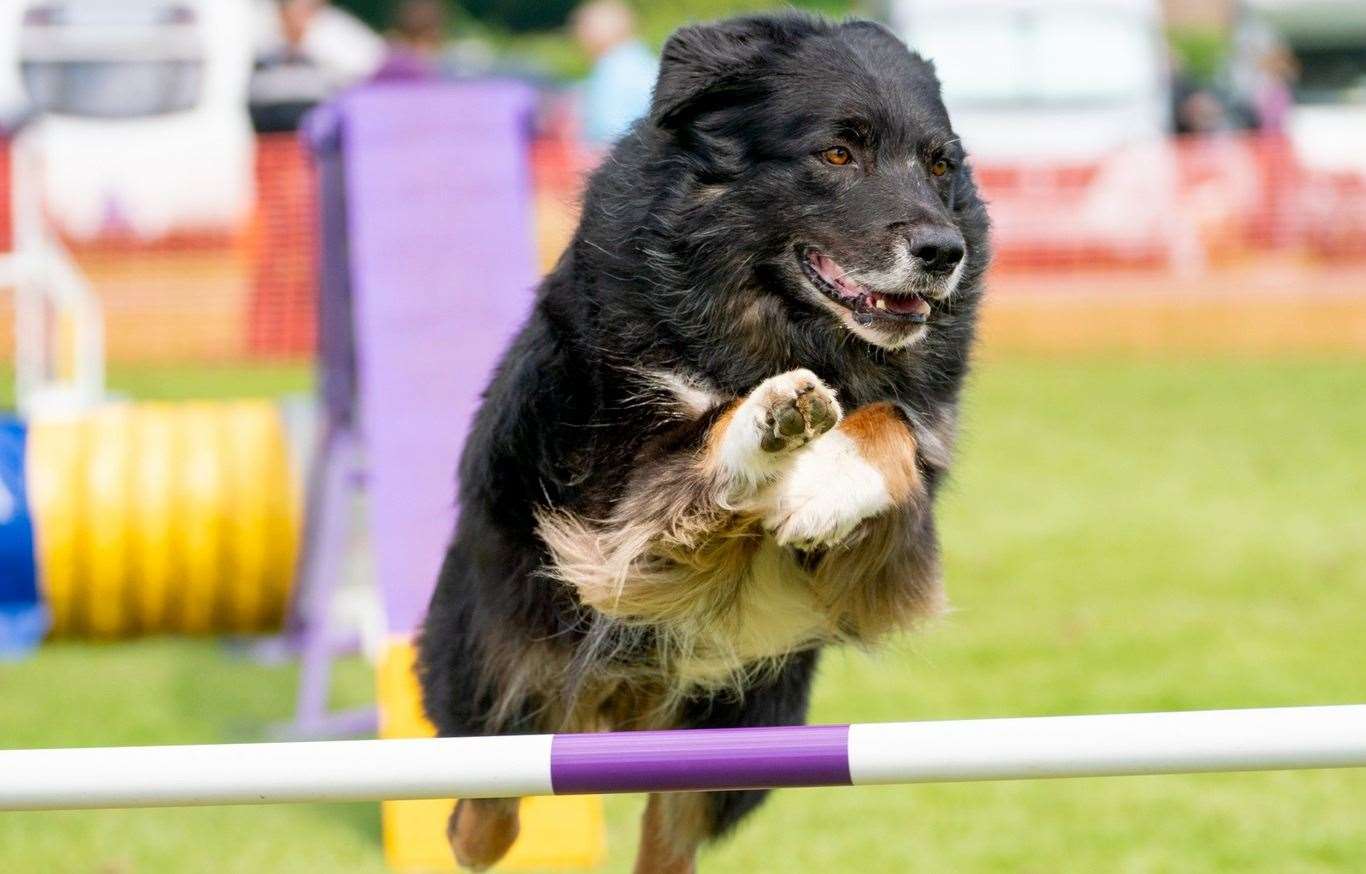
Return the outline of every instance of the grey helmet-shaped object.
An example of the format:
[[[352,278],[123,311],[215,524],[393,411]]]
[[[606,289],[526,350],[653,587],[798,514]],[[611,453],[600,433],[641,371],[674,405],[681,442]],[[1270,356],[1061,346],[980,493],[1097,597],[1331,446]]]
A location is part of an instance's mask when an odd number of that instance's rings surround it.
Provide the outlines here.
[[[40,113],[103,118],[127,118],[162,115],[191,109],[199,103],[205,76],[204,46],[199,14],[193,4],[171,0],[34,0],[24,13],[19,42],[19,59],[22,81],[34,109]]]

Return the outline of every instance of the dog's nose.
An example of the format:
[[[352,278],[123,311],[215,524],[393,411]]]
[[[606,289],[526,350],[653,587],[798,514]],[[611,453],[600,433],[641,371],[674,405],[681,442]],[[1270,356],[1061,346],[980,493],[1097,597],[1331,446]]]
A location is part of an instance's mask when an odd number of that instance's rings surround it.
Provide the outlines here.
[[[941,225],[916,225],[911,227],[907,233],[911,255],[925,271],[934,274],[943,274],[951,272],[963,258],[965,253],[964,242],[960,233],[954,228]]]

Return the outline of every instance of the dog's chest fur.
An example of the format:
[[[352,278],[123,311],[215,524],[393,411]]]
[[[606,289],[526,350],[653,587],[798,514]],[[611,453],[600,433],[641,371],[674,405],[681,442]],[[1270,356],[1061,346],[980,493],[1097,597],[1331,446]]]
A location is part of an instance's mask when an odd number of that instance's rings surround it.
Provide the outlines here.
[[[659,543],[644,557],[634,547],[657,536],[658,513],[643,507],[626,522],[601,530],[570,516],[548,516],[541,519],[540,532],[556,557],[554,575],[577,591],[581,601],[605,619],[618,635],[603,648],[618,648],[621,635],[629,637],[632,629],[648,629],[649,645],[640,666],[663,677],[679,691],[725,687],[772,661],[833,636],[833,625],[812,584],[812,577],[793,551],[779,546],[750,513],[732,513],[725,532],[700,544],[684,542]]]
[[[751,555],[747,569],[739,579],[717,581],[718,587],[733,592],[729,605],[719,611],[711,599],[699,599],[671,632],[678,637],[680,657],[677,663],[669,666],[676,681],[686,687],[713,687],[729,683],[748,666],[778,658],[832,636],[829,618],[819,603],[808,574],[791,552],[779,546],[770,538],[764,537]]]

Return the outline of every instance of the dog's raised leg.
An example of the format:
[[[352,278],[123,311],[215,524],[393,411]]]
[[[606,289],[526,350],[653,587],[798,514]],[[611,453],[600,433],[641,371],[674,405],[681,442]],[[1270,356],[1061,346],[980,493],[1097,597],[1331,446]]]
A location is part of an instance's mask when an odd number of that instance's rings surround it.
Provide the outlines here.
[[[684,432],[667,452],[644,460],[606,523],[593,523],[564,513],[541,515],[539,533],[553,555],[556,575],[576,589],[581,601],[610,617],[669,622],[711,599],[718,576],[737,578],[752,558],[757,538],[726,536],[751,528],[763,514],[762,496],[799,457],[813,450],[843,415],[833,392],[808,370],[796,369],[765,380],[749,394],[682,426]]]
[[[713,473],[735,494],[759,487],[779,474],[790,461],[794,451],[826,433],[841,421],[842,411],[833,393],[810,370],[796,369],[767,379],[727,411],[713,426],[709,434],[709,462],[714,469]]]
[[[779,543],[808,551],[813,586],[835,626],[852,639],[871,641],[893,629],[904,628],[942,610],[945,603],[925,471],[934,467],[941,456],[923,451],[919,434],[912,422],[890,403],[876,403],[854,410],[837,428],[796,455],[788,471],[761,495],[769,505],[763,523]],[[933,451],[936,434],[926,438]]]
[[[891,403],[877,403],[862,407],[846,416],[839,426],[794,459],[792,465],[766,493],[765,526],[781,544],[804,548],[831,547],[845,540],[861,522],[894,509],[907,508],[921,500],[924,491],[917,462],[917,442],[909,423]]]
[[[505,855],[517,838],[520,829],[519,818],[519,798],[505,799],[465,799],[458,801],[448,821],[447,836],[458,864],[470,870],[482,871],[497,863]]]

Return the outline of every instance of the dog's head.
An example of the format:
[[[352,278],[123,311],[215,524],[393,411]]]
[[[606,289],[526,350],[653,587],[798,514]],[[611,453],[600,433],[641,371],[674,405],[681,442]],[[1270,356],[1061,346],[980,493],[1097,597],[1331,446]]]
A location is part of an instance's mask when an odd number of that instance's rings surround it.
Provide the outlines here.
[[[958,139],[953,133],[933,69],[881,26],[867,22],[834,23],[792,14],[742,19],[681,29],[665,45],[649,124],[667,145],[670,159],[683,162],[690,181],[682,210],[711,253],[727,248],[735,253],[733,266],[777,290],[791,306],[832,320],[871,344],[891,349],[908,346],[932,331],[941,311],[979,275],[986,259],[985,218]]]

